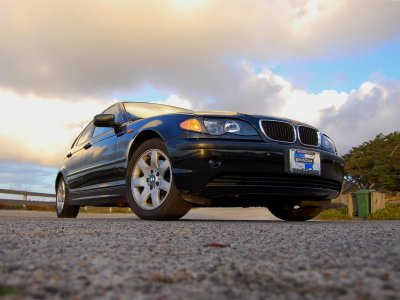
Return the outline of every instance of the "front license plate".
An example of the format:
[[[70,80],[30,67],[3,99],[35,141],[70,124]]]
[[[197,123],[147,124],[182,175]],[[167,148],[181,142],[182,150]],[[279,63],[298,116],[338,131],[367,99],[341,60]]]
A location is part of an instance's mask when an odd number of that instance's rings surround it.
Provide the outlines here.
[[[307,174],[320,175],[321,166],[320,161],[320,153],[318,152],[299,149],[290,149],[290,172],[295,173]]]

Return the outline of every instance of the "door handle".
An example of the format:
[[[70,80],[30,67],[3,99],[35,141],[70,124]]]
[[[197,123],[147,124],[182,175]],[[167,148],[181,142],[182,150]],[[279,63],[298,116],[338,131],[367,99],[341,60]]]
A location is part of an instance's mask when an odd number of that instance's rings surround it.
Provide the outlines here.
[[[67,154],[66,157],[68,158],[72,157],[72,153],[71,152]]]
[[[85,149],[89,149],[92,145],[90,143],[86,143],[88,144],[85,144],[83,148]]]

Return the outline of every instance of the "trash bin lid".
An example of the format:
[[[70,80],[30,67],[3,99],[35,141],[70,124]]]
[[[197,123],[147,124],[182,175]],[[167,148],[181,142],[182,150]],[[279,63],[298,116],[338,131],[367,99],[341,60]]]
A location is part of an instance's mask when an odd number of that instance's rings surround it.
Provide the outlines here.
[[[356,190],[355,194],[369,194],[371,191],[370,190],[362,189],[357,191]]]

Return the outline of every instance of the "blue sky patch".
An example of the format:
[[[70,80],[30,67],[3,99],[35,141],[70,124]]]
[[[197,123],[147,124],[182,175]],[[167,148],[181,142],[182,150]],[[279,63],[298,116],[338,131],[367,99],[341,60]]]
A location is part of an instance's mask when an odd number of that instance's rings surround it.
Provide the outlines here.
[[[318,93],[324,90],[331,89],[348,92],[359,87],[364,82],[372,79],[376,74],[393,79],[400,80],[400,41],[388,42],[377,47],[365,51],[361,53],[355,53],[348,55],[333,56],[328,59],[326,57],[315,59],[294,59],[285,63],[278,64],[271,69],[275,74],[280,75],[295,85],[306,90],[307,92]]]

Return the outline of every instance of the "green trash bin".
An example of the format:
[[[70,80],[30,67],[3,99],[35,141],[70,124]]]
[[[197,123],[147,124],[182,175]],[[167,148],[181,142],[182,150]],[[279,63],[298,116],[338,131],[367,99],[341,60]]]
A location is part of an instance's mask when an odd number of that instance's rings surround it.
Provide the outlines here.
[[[369,190],[360,190],[355,193],[356,197],[358,216],[359,217],[365,218],[370,214],[371,210],[371,194]]]

